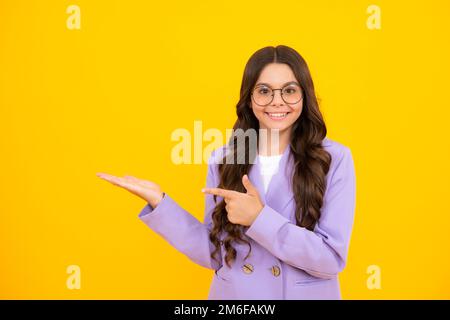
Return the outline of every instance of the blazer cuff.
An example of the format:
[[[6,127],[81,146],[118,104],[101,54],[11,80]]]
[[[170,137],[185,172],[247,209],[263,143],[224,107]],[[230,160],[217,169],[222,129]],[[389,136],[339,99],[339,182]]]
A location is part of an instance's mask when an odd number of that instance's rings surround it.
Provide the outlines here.
[[[138,216],[140,218],[153,212],[153,215],[162,210],[156,210],[164,203],[162,202],[166,202],[169,200],[165,193],[163,193],[163,197],[160,202],[157,206],[156,208],[153,208],[148,202],[145,206],[140,212]]]
[[[256,241],[265,246],[273,244],[277,236],[279,230],[286,224],[291,221],[285,217],[266,204],[265,204],[263,208],[257,217],[250,226],[244,233]]]

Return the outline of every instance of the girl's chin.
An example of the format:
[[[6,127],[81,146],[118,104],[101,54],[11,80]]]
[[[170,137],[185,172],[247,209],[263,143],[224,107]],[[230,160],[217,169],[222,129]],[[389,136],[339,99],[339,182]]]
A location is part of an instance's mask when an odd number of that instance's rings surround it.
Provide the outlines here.
[[[276,129],[280,131],[280,132],[285,130],[290,126],[286,124],[284,124],[264,123],[262,124],[264,125],[260,125],[260,129],[261,128],[269,130]]]

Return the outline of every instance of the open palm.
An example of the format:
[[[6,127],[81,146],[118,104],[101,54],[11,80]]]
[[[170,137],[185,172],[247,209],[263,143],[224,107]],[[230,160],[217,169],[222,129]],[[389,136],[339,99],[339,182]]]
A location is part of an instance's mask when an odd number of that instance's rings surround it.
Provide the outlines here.
[[[134,194],[149,203],[152,207],[156,207],[159,203],[163,197],[163,193],[159,185],[150,181],[140,179],[133,176],[127,175],[123,177],[119,177],[104,173],[97,173],[96,175],[101,178],[115,185],[123,188]]]

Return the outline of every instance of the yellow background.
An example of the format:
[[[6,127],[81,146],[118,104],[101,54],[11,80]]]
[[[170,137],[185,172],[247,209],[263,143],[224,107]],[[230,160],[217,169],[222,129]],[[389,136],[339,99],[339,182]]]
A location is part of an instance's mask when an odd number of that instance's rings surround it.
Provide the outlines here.
[[[186,209],[202,221],[204,200],[200,190],[206,178],[206,164],[176,165],[170,161],[170,151],[176,143],[170,140],[170,133],[179,128],[193,129],[194,120],[203,120],[203,129],[218,128],[224,132],[233,125],[242,74],[246,61],[255,50],[268,45],[286,44],[294,48],[306,59],[311,70],[328,128],[328,137],[350,147],[354,157],[357,180],[357,208],[347,267],[341,276],[343,298],[368,299],[450,298],[449,113],[450,1],[295,1],[278,3],[273,1],[9,1],[0,0],[0,298],[63,299],[120,298],[127,299],[206,298],[213,272],[193,263],[145,226],[137,217],[144,204],[142,200],[96,177],[98,171],[117,175],[130,174],[157,182]],[[381,30],[368,30],[366,8],[373,3],[381,7]],[[81,30],[68,30],[66,8],[73,3],[81,8]],[[378,265],[381,269],[381,290],[369,290],[366,285],[368,265]],[[68,290],[66,267],[77,264],[81,269],[81,290]]]

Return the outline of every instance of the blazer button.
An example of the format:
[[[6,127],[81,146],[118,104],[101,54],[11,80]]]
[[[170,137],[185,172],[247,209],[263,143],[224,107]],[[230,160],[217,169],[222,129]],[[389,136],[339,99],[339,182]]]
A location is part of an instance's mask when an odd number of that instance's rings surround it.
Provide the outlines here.
[[[278,277],[280,275],[281,271],[279,267],[277,266],[272,266],[271,271],[273,275],[273,276]]]
[[[251,274],[252,273],[254,269],[253,265],[249,264],[246,264],[242,266],[242,268],[243,272],[247,274]]]

